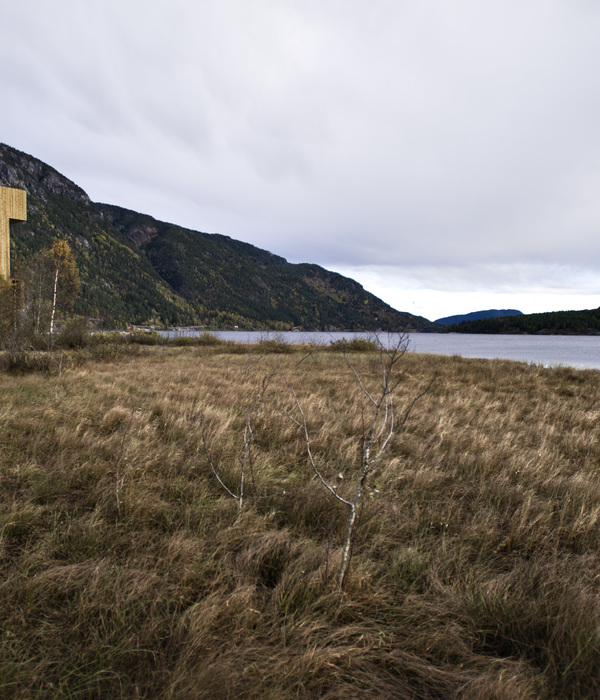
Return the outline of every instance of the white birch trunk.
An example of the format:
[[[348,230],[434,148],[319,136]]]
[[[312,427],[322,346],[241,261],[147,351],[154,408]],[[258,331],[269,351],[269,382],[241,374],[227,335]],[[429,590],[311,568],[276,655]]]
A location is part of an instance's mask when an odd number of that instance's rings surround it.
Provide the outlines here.
[[[53,295],[51,316],[50,325],[50,334],[52,335],[54,332],[54,323],[56,306],[57,290],[58,281],[59,273],[59,268],[57,267],[55,274],[54,284],[53,289]]]

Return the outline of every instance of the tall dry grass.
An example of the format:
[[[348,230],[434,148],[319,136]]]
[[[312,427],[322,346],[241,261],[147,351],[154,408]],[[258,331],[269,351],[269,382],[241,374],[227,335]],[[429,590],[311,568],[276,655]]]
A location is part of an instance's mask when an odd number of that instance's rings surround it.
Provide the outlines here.
[[[65,361],[59,371],[0,375],[0,634],[0,695],[5,697],[330,698],[594,698],[600,694],[599,606],[600,552],[600,378],[597,372],[542,368],[518,363],[407,355],[396,401],[401,408],[436,375],[435,383],[418,404],[372,483],[361,514],[345,590],[340,594],[335,585],[345,514],[314,477],[299,429],[285,414],[294,408],[286,380],[293,386],[307,416],[313,451],[325,476],[349,481],[360,455],[360,389],[339,353],[308,350],[256,355],[225,347],[159,347]],[[206,460],[199,417],[203,414],[221,479],[234,491],[238,482],[246,416],[265,375],[276,369],[257,415],[253,444],[255,476],[238,520],[238,503],[221,488]],[[352,355],[366,383],[377,381],[377,354]]]

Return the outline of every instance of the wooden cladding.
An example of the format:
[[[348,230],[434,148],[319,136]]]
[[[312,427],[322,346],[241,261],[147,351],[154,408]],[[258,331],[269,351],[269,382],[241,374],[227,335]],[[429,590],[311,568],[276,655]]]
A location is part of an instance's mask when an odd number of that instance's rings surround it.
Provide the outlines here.
[[[10,220],[24,221],[27,219],[26,190],[6,187],[0,187],[0,275],[6,279],[10,279]]]

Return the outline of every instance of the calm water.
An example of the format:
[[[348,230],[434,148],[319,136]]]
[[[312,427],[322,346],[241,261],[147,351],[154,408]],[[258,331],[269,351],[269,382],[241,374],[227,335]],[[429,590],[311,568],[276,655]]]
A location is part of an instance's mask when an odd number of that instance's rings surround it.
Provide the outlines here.
[[[420,353],[428,353],[492,359],[497,358],[523,361],[547,365],[563,365],[575,367],[600,369],[600,336],[556,336],[460,334],[410,333],[409,338],[409,350]],[[368,337],[368,334],[348,332],[315,333],[287,332],[275,333],[240,331],[219,331],[213,333],[223,339],[246,343],[252,343],[269,338],[276,339],[291,343],[314,343],[326,345],[340,338]],[[172,331],[168,335],[195,335],[195,331]],[[399,336],[392,333],[389,337],[392,343]],[[384,342],[388,341],[388,335],[383,333],[381,337]]]

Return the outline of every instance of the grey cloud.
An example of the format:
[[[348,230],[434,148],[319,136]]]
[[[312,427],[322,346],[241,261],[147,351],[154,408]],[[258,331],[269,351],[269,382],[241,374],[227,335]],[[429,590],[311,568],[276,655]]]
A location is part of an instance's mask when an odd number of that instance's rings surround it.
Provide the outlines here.
[[[110,201],[200,230],[219,231],[270,249],[291,259],[317,262],[331,267],[378,266],[391,270],[426,270],[452,287],[474,283],[500,286],[512,268],[523,270],[515,285],[527,289],[550,288],[554,279],[569,280],[555,272],[557,264],[593,274],[600,249],[600,174],[600,80],[598,76],[600,12],[592,3],[545,0],[440,3],[430,0],[417,3],[382,1],[371,5],[352,0],[269,2],[165,0],[89,3],[33,0],[9,7],[0,31],[0,85],[7,95],[1,139],[46,160],[87,189],[93,199]],[[473,273],[494,264],[494,275]]]

